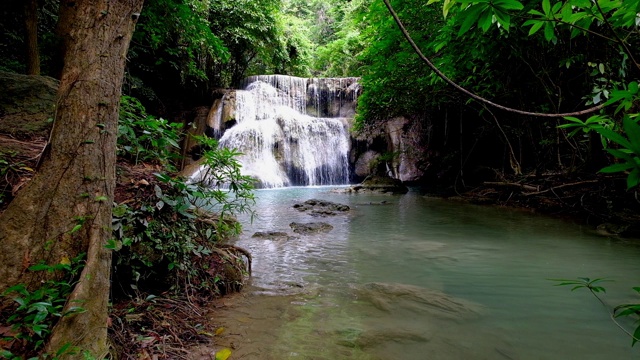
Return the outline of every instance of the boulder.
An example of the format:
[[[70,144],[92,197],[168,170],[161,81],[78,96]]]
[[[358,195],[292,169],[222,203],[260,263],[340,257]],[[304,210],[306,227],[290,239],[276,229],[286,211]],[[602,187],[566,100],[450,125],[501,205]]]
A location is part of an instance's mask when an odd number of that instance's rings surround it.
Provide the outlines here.
[[[52,78],[44,76],[32,76],[0,71],[0,133],[4,133],[20,139],[30,139],[36,137],[47,137],[51,128],[54,115],[59,82]]]
[[[342,190],[342,192],[349,193],[368,193],[391,194],[403,194],[407,193],[409,189],[399,180],[383,176],[370,176],[360,184],[352,186],[346,189]]]
[[[265,232],[257,232],[252,235],[252,238],[256,238],[266,240],[275,240],[273,241],[289,240],[296,239],[296,237],[292,236],[291,236],[285,232],[273,231],[267,231]]]
[[[321,222],[301,223],[293,222],[289,224],[295,233],[306,235],[318,233],[326,233],[332,230],[334,227],[327,223]]]
[[[315,199],[311,199],[302,203],[298,203],[293,205],[294,208],[302,212],[306,212],[310,215],[320,217],[332,216],[349,211],[350,210],[349,206],[343,204],[335,203],[328,201],[321,200]]]

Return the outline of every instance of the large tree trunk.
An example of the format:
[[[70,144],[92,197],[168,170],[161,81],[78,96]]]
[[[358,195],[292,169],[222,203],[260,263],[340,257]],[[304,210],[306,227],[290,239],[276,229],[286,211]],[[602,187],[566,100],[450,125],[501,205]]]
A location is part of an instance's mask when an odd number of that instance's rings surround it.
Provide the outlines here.
[[[54,351],[66,342],[85,350],[100,357],[106,349],[106,330],[111,254],[104,246],[111,234],[111,213],[115,183],[115,152],[119,103],[127,49],[144,0],[62,0],[60,7],[60,27],[63,31],[65,51],[62,76],[58,93],[57,110],[48,148],[43,155],[42,166],[29,184],[19,192],[0,219],[0,293],[13,284],[24,283],[33,289],[46,274],[30,272],[28,267],[41,261],[51,264],[56,264],[83,253],[87,254],[85,267],[66,307],[82,306],[86,312],[61,319],[54,329],[48,347],[48,351]],[[72,231],[76,225],[82,225],[78,230]]]
[[[38,24],[38,7],[37,0],[25,0],[25,19],[26,41],[27,63],[27,75],[40,75],[40,62],[37,36],[38,32],[37,26]]]

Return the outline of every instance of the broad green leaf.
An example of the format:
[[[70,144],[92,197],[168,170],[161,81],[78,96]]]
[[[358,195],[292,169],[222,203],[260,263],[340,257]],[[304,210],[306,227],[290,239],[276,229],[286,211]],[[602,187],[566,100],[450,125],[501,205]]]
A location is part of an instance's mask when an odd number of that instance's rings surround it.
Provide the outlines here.
[[[544,34],[545,38],[547,41],[551,41],[554,37],[555,34],[553,24],[550,22],[546,22],[544,26]]]
[[[444,0],[443,9],[443,16],[446,18],[450,9],[452,8],[455,3],[455,0]]]
[[[542,6],[544,14],[548,16],[546,17],[551,17],[551,9],[550,0],[543,0],[542,2]]]
[[[480,18],[478,22],[478,26],[485,32],[490,28],[492,21],[492,12],[487,9],[480,16]]]
[[[630,149],[631,145],[628,140],[619,134],[609,129],[603,128],[598,128],[593,130],[599,133],[608,140],[612,141],[624,147],[625,148]]]
[[[33,265],[28,268],[31,271],[42,271],[49,270],[51,267],[49,265],[42,263],[34,265]]]
[[[509,31],[511,17],[506,12],[498,11],[494,11],[494,15],[499,23],[504,27],[506,31]]]
[[[544,22],[542,21],[538,21],[534,23],[530,30],[528,35],[532,35],[534,34],[541,29],[544,24]]]
[[[640,125],[637,124],[635,120],[628,116],[625,116],[623,120],[623,127],[629,140],[631,146],[629,148],[638,156],[640,156]]]
[[[475,4],[470,7],[463,12],[464,16],[464,20],[462,24],[458,33],[458,37],[464,34],[478,21],[479,14],[484,10],[488,8],[486,4]]]
[[[493,0],[493,5],[501,9],[508,10],[521,10],[525,7],[519,1],[513,0],[495,0],[494,2]]]
[[[604,173],[612,173],[623,172],[629,169],[633,168],[633,164],[631,164],[627,162],[623,163],[620,163],[608,166],[599,170],[599,172]]]
[[[640,337],[640,326],[638,326],[635,330],[633,335],[632,346],[634,346]]]
[[[569,121],[577,123],[581,125],[582,125],[586,124],[580,119],[575,117],[571,117],[567,116],[568,117],[564,117],[564,119]]]
[[[608,152],[619,159],[623,159],[633,165],[634,161],[631,155],[627,152],[621,150],[615,149],[609,149],[611,148],[605,150]]]

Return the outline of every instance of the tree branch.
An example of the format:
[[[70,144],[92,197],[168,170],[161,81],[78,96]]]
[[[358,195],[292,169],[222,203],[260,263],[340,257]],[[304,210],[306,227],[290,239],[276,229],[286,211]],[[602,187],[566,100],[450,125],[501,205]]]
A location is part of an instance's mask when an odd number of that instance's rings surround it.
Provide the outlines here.
[[[603,104],[580,111],[567,113],[542,113],[525,111],[507,107],[493,102],[467,90],[450,79],[431,62],[422,52],[416,44],[404,26],[388,0],[383,0],[390,13],[404,36],[411,46],[421,59],[424,62],[428,65],[430,69],[446,82],[460,92],[473,99],[480,102],[508,112],[530,116],[552,118],[571,116],[579,116],[595,112],[605,107]]]

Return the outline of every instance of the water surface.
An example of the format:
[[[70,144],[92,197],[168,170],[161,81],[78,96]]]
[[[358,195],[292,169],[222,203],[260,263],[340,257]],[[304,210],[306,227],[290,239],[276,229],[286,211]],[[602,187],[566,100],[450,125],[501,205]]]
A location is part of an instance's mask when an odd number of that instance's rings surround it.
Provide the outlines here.
[[[605,277],[616,281],[604,284],[608,291],[603,300],[613,305],[637,300],[630,287],[640,285],[639,268],[640,242],[599,236],[592,229],[549,217],[511,209],[478,206],[420,196],[417,192],[401,196],[335,194],[326,187],[316,188],[293,188],[256,191],[258,219],[244,225],[245,231],[236,244],[250,250],[254,257],[252,285],[240,296],[221,300],[216,318],[226,330],[217,341],[218,346],[233,346],[236,359],[631,359],[640,356],[640,346],[632,349],[630,340],[610,320],[606,309],[587,292],[554,286],[550,278]],[[325,218],[315,218],[294,209],[291,205],[312,198],[322,199],[350,205],[349,214]],[[294,222],[326,221],[335,227],[327,234],[304,236],[292,233],[288,223]],[[285,231],[297,238],[267,240],[250,237],[257,231]]]

